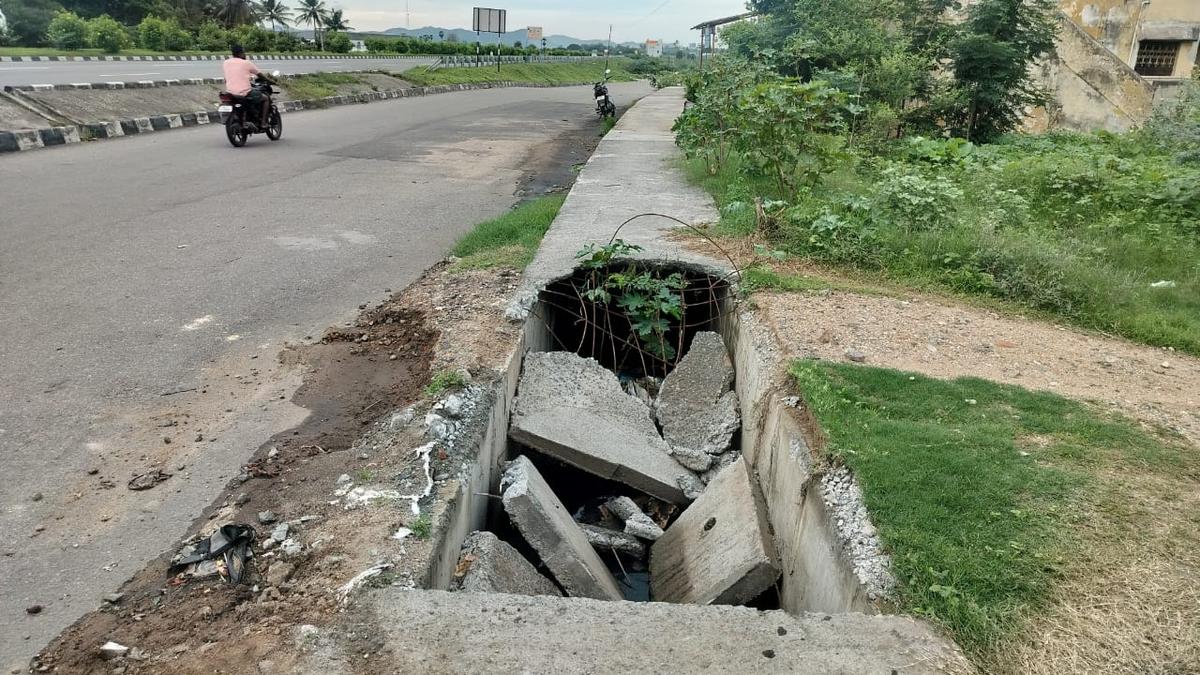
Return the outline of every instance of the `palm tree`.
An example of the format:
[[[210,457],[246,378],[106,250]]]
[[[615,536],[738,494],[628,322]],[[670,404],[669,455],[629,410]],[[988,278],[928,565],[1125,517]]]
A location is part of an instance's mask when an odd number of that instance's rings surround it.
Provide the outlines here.
[[[320,49],[324,50],[322,34],[322,28],[328,15],[328,10],[323,0],[300,0],[299,10],[296,19],[298,23],[308,23],[313,27],[314,35],[318,41]]]
[[[259,12],[257,5],[251,0],[222,0],[221,5],[217,12],[217,16],[222,19],[226,26],[231,28],[240,25],[257,23]]]
[[[276,32],[276,24],[282,26],[286,29],[292,17],[292,10],[281,0],[263,0],[259,7],[261,19],[270,21],[272,26],[272,31]]]
[[[343,17],[343,9],[333,9],[326,18],[324,22],[325,29],[332,32],[346,32],[354,29],[347,25]]]

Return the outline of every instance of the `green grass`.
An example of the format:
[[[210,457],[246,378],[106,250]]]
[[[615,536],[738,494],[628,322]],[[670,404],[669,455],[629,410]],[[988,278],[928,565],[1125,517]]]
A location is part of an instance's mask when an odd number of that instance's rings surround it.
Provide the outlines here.
[[[173,52],[165,52],[142,49],[131,49],[123,50],[115,54],[109,54],[100,49],[83,49],[66,51],[54,48],[14,47],[0,47],[0,56],[137,56],[186,56],[209,55],[228,55],[226,51],[213,51],[193,50]],[[317,52],[291,52],[298,56],[330,56],[345,57],[345,54]],[[266,53],[272,54],[280,53],[269,49]]]
[[[1196,454],[1177,441],[1154,438],[1126,420],[1049,393],[1039,393],[973,378],[944,381],[892,370],[804,360],[795,362],[790,371],[828,437],[827,454],[851,468],[863,487],[864,498],[884,544],[892,556],[901,610],[937,620],[975,659],[988,653],[1045,607],[1055,584],[1069,571],[1073,553],[1081,543],[1075,528],[1102,499],[1101,476],[1131,473],[1200,477]],[[1119,538],[1120,532],[1101,532],[1089,536]]]
[[[823,177],[821,184],[783,195],[775,185],[741,166],[736,154],[712,176],[698,160],[686,164],[688,173],[715,196],[723,213],[718,233],[762,236],[789,253],[853,274],[865,274],[918,289],[993,300],[1085,327],[1146,343],[1200,354],[1200,194],[1200,166],[1184,163],[1134,136],[1064,134],[1034,138],[1015,137],[1003,143],[980,147],[962,161],[947,161],[934,150],[898,141],[876,152],[852,155]],[[781,200],[770,223],[757,223],[754,199]],[[1174,282],[1172,287],[1153,288],[1158,281]]]
[[[332,73],[325,72],[299,76],[280,80],[280,86],[284,88],[293,100],[312,99],[323,98],[338,95],[340,87],[351,85],[360,91],[372,88],[369,84],[365,83],[362,78],[354,74],[344,73]]]
[[[452,251],[453,255],[463,259],[456,265],[456,269],[486,269],[498,267],[524,269],[532,259],[543,237],[557,215],[565,199],[565,195],[555,194],[528,201],[500,217],[481,223],[457,242]]]
[[[432,520],[428,514],[422,514],[407,526],[411,529],[415,537],[420,540],[425,540],[429,539],[432,533]]]
[[[406,71],[400,77],[418,86],[496,82],[502,81],[549,85],[561,85],[578,84],[599,81],[604,77],[604,61],[595,61],[583,63],[514,64],[504,64],[499,71],[494,67],[444,68],[432,71],[420,66]],[[611,62],[610,66],[612,73],[610,77],[611,81],[632,81],[639,78],[625,70],[623,60],[618,59]]]
[[[464,377],[458,370],[444,370],[434,375],[429,383],[424,390],[425,397],[434,398],[447,391],[462,389],[467,384]]]

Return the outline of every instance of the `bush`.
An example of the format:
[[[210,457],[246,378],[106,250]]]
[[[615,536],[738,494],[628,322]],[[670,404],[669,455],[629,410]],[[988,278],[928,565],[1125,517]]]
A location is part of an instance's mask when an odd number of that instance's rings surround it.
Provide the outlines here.
[[[103,15],[92,19],[89,23],[90,30],[94,46],[109,54],[115,54],[132,46],[132,40],[126,28],[114,19],[107,15]]]
[[[73,12],[63,10],[56,13],[50,23],[47,30],[47,37],[51,45],[59,49],[71,51],[87,48],[91,42],[89,23]]]
[[[302,46],[301,40],[293,33],[275,33],[275,50],[283,52],[292,52],[299,51]]]
[[[233,39],[229,32],[213,21],[208,21],[201,25],[197,35],[196,44],[197,48],[204,51],[225,52],[229,50],[233,42]]]
[[[325,37],[325,47],[326,51],[336,53],[348,53],[353,49],[353,44],[350,38],[342,32],[329,32]]]
[[[275,43],[275,33],[258,26],[242,25],[233,29],[231,38],[243,46],[249,53],[273,51]]]
[[[138,44],[140,48],[156,51],[165,51],[166,38],[169,28],[167,20],[156,17],[148,16],[141,21],[137,28]]]

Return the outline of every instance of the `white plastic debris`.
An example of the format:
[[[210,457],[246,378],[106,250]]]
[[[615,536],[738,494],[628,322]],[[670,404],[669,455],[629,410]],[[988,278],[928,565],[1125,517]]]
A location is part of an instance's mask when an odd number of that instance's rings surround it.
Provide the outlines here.
[[[400,527],[395,534],[392,535],[391,539],[402,541],[409,536],[413,534],[412,530],[406,527]]]
[[[351,510],[369,504],[377,500],[395,500],[403,498],[397,490],[385,490],[363,487],[361,486],[352,488],[343,494],[344,498],[344,509]]]
[[[370,578],[377,576],[393,566],[389,563],[379,563],[359,573],[344,585],[337,589],[337,597],[340,602],[346,603],[353,592]]]
[[[1150,287],[1156,289],[1173,288],[1177,287],[1177,283],[1175,281],[1165,280],[1160,280],[1150,284]]]
[[[124,656],[128,653],[129,648],[113,641],[109,641],[100,647],[100,652],[103,657],[109,659]]]
[[[413,450],[413,454],[420,454],[423,459],[423,463],[426,480],[426,486],[422,493],[414,495],[402,495],[397,497],[397,499],[406,499],[411,501],[411,506],[413,515],[420,515],[419,501],[431,494],[434,483],[430,470],[430,454],[436,446],[436,442],[431,442]]]

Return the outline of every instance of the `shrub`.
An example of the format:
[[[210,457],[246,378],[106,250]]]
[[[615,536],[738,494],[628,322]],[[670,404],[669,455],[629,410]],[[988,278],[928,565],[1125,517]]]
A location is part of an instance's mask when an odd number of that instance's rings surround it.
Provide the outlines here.
[[[759,84],[742,96],[738,109],[735,146],[759,171],[774,178],[782,189],[794,189],[799,184],[814,185],[841,155],[845,144],[843,115],[847,98],[845,94],[820,81],[806,82],[783,82]]]
[[[242,25],[233,29],[231,37],[245,48],[247,52],[262,52],[274,50],[275,38],[274,33],[259,26]]]
[[[233,41],[232,37],[229,32],[213,21],[208,21],[201,25],[197,35],[196,43],[196,47],[202,50],[209,51],[224,52],[229,50]]]
[[[958,201],[962,199],[964,193],[952,181],[941,175],[926,175],[912,164],[889,163],[881,172],[877,195],[878,203],[881,209],[893,223],[909,231],[937,229],[953,221],[953,212]]]
[[[348,53],[353,49],[353,44],[350,38],[342,32],[329,32],[325,37],[325,47],[326,51],[336,53]]]
[[[78,50],[89,46],[91,38],[88,22],[73,12],[63,10],[56,13],[50,23],[47,30],[47,38],[54,47],[64,50]]]
[[[148,16],[141,21],[137,28],[138,44],[141,48],[154,51],[164,51],[168,33],[170,29],[167,20],[152,16]]]
[[[98,48],[109,54],[115,54],[132,46],[132,41],[127,28],[106,14],[92,19],[89,23],[93,44]]]
[[[293,33],[275,33],[275,47],[276,51],[289,52],[299,51],[302,45],[301,40]]]

